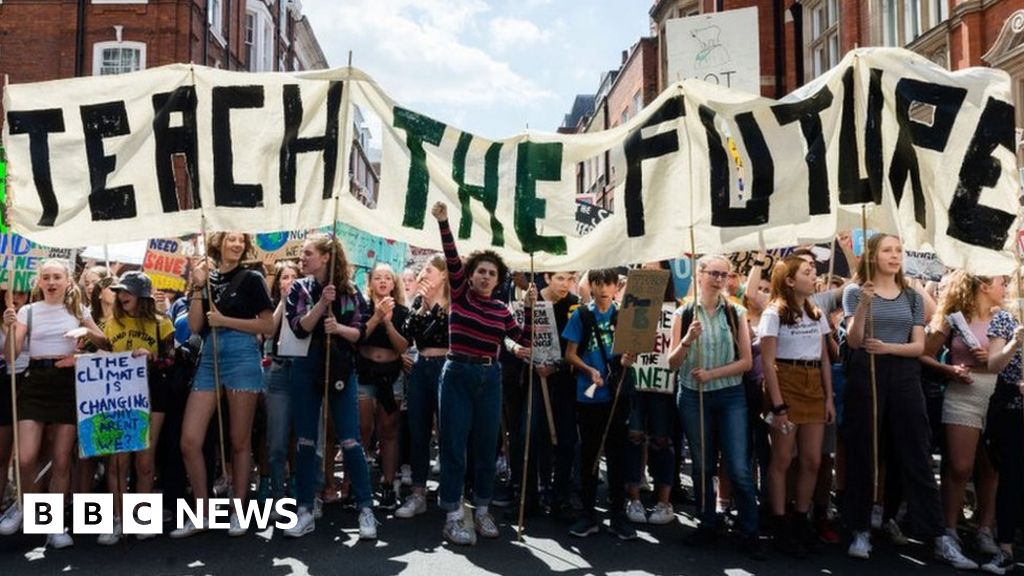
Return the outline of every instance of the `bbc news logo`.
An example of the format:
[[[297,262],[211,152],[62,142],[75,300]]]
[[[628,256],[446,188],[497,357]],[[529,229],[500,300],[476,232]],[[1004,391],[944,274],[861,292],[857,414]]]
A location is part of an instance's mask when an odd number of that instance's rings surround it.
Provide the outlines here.
[[[295,528],[298,522],[295,499],[285,498],[260,502],[250,500],[244,503],[240,499],[214,498],[206,500],[199,499],[193,504],[183,499],[177,499],[175,510],[176,528],[183,528],[188,520],[194,525],[202,524],[212,530],[230,528],[230,515],[235,514],[242,529],[265,530],[272,526],[280,530]],[[115,513],[113,494],[73,494],[72,509],[72,532],[76,534],[109,534],[114,531]],[[163,496],[159,494],[124,494],[122,500],[122,531],[126,535],[163,533]],[[24,494],[23,530],[25,534],[59,534],[64,532],[65,526],[63,494]]]

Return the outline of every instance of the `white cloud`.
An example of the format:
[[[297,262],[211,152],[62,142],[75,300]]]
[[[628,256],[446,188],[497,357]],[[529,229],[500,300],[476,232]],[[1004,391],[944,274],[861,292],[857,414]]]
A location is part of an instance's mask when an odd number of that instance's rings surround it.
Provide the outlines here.
[[[532,105],[553,100],[555,94],[513,70],[508,62],[496,58],[466,39],[479,33],[482,17],[491,8],[482,0],[348,0],[336,3],[330,0],[306,0],[303,7],[331,64],[341,65],[346,51],[353,50],[353,64],[373,76],[395,100],[404,104],[427,104],[460,106]]]
[[[498,17],[490,20],[490,32],[492,45],[496,51],[503,52],[510,48],[522,47],[532,45],[546,41],[550,36],[549,32],[541,30],[537,25],[528,20],[516,18]]]

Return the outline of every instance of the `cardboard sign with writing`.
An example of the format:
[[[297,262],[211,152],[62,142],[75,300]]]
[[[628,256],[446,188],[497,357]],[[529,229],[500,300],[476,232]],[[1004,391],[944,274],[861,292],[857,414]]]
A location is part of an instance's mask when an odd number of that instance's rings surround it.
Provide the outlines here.
[[[7,289],[12,288],[17,292],[30,292],[34,285],[39,266],[46,260],[52,258],[59,258],[73,262],[78,250],[66,248],[52,248],[39,245],[17,234],[9,233],[0,236],[0,288]]]
[[[946,272],[946,267],[938,258],[936,254],[932,252],[926,252],[907,250],[904,253],[904,272],[907,276],[924,280],[935,281],[940,281]]]
[[[185,290],[189,273],[189,256],[193,247],[191,243],[175,239],[150,239],[148,245],[143,264],[143,271],[150,276],[155,290],[170,290],[181,292]]]
[[[75,371],[77,422],[81,457],[89,457],[144,450],[149,447],[150,401],[147,380],[147,365],[145,357],[132,357],[131,351],[125,353],[81,355],[76,358]]]
[[[618,316],[612,353],[618,354],[626,352],[637,353],[649,353],[655,349],[658,325],[665,291],[671,272],[667,270],[652,270],[637,269],[629,271],[626,290]]]
[[[655,346],[652,352],[639,355],[631,368],[636,385],[637,391],[671,394],[675,392],[676,386],[676,379],[674,371],[670,370],[668,360],[672,331],[672,321],[675,308],[674,303],[663,303],[657,326]]]
[[[538,365],[555,363],[561,361],[561,351],[552,302],[538,301],[534,312],[535,338],[533,342],[533,354],[534,364]],[[524,305],[518,302],[513,305],[513,310],[517,322],[521,325],[525,325]]]

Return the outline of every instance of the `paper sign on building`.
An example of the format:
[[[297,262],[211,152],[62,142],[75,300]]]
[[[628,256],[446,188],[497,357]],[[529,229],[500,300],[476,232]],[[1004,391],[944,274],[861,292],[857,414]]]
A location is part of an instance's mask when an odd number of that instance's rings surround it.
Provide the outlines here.
[[[669,270],[657,270],[635,269],[629,271],[626,289],[618,316],[613,345],[613,354],[620,354],[626,352],[639,354],[652,352],[655,348],[658,327],[666,286],[671,274]]]
[[[694,78],[727,87],[760,94],[760,51],[758,24],[758,11],[755,7],[667,20],[666,24],[667,64],[666,79],[670,82]]]

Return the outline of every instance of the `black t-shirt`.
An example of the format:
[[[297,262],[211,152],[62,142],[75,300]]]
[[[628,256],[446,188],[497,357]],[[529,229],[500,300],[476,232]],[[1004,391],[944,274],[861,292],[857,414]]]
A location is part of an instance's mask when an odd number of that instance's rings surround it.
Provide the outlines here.
[[[392,348],[391,340],[388,337],[386,324],[382,322],[377,325],[373,332],[367,333],[359,343],[361,345],[383,348]],[[392,317],[392,323],[402,337],[408,339],[405,329],[406,321],[409,315],[409,308],[400,304],[396,304],[393,310]],[[361,313],[367,324],[374,314],[375,304],[371,299],[365,299],[361,305]]]
[[[554,303],[553,308],[562,356],[564,359],[568,341],[563,335],[563,332],[572,314],[579,305],[579,298],[576,294],[569,293],[566,297]],[[543,297],[538,294],[539,300],[543,301]]]
[[[266,310],[273,311],[274,307],[269,295],[263,276],[258,272],[237,267],[223,275],[218,269],[211,272],[209,281],[214,301],[219,311],[225,316],[242,319],[253,319]],[[237,284],[237,289],[227,292],[238,274],[246,274]],[[209,303],[204,299],[204,309],[209,309]]]

